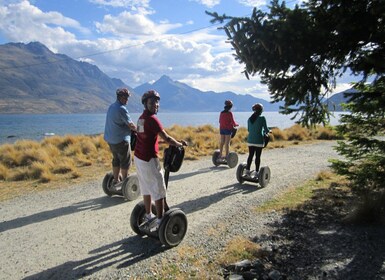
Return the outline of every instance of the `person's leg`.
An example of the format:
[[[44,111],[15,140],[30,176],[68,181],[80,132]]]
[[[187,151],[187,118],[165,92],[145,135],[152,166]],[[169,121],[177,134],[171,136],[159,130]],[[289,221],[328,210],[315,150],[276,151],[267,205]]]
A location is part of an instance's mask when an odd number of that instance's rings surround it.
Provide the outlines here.
[[[129,144],[124,142],[124,143],[121,144],[119,148],[119,155],[118,153],[120,164],[120,171],[122,176],[122,180],[124,180],[128,175],[128,171],[130,167],[131,163],[131,153]]]
[[[151,181],[149,176],[151,176],[152,169],[150,168],[148,163],[140,159],[135,157],[136,167],[137,171],[137,175],[139,183],[140,191],[142,196],[146,214],[149,217],[152,212],[152,199],[150,191]]]
[[[249,172],[251,165],[252,161],[255,151],[255,147],[251,146],[248,146],[249,154],[247,160],[246,170],[248,170]]]
[[[111,161],[112,167],[113,179],[115,183],[119,181],[120,167],[120,163],[119,156],[118,151],[119,153],[119,148],[114,144],[109,144],[110,150],[112,153],[112,163]]]
[[[262,151],[262,147],[256,147],[256,151],[255,166],[256,167],[255,171],[258,172],[259,172],[260,164],[260,160]]]
[[[152,213],[151,204],[152,204],[151,201],[152,203],[151,196],[149,195],[143,195],[143,200],[145,208],[146,214],[149,215]]]
[[[120,167],[118,166],[113,166],[112,170],[113,172],[114,182],[119,182]]]
[[[225,149],[225,157],[227,157],[229,153],[230,142],[231,136],[232,135],[225,135],[224,145]]]
[[[223,153],[223,149],[225,142],[225,135],[221,134],[220,137],[220,152],[219,156],[222,157]]]
[[[127,178],[128,174],[128,167],[127,169],[121,168],[120,167],[120,172],[122,176],[122,180],[125,180],[123,179]]]
[[[162,219],[164,212],[164,198],[162,198],[157,200],[156,199],[155,204],[157,216],[158,219]]]
[[[155,204],[157,212],[157,217],[159,220],[162,219],[164,212],[166,193],[166,189],[163,171],[160,162],[161,161],[157,158],[153,158],[150,162],[152,165],[152,175],[154,179],[154,183],[152,193],[152,197],[155,201]]]

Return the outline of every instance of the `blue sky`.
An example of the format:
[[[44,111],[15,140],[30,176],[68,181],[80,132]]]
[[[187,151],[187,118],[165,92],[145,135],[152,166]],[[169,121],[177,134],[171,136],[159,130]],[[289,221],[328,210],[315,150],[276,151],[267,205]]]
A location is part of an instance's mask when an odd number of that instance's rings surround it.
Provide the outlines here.
[[[267,88],[261,84],[258,76],[253,77],[248,81],[242,73],[244,67],[234,60],[230,44],[226,43],[225,32],[217,30],[218,25],[212,25],[205,10],[233,16],[249,16],[254,6],[266,10],[266,0],[95,0],[0,0],[0,44],[11,42],[25,42],[38,41],[44,44],[53,52],[65,54],[74,59],[85,61],[96,65],[110,77],[119,78],[132,87],[157,80],[163,75],[167,75],[173,79],[204,91],[231,91],[241,94],[251,94],[260,98],[269,99]],[[339,81],[335,93],[350,88],[350,78],[346,77]],[[298,3],[302,0],[287,0],[288,6]]]

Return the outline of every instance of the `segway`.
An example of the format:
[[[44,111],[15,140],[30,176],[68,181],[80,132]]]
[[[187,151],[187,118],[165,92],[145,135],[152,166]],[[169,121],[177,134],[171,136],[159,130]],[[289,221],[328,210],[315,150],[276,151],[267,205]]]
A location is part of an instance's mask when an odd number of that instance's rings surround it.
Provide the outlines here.
[[[264,166],[260,168],[258,174],[256,171],[252,171],[248,174],[246,174],[246,163],[242,163],[238,166],[236,175],[238,182],[242,184],[242,183],[246,181],[255,183],[259,183],[261,187],[265,187],[269,184],[271,174],[270,169],[268,166]]]
[[[215,166],[223,165],[227,165],[231,168],[233,168],[237,165],[238,161],[238,157],[237,153],[233,152],[229,152],[229,153],[226,158],[222,159],[218,156],[220,156],[220,152],[219,150],[215,150],[212,156],[212,161]]]
[[[238,157],[237,153],[233,152],[229,152],[229,153],[226,157],[221,159],[219,156],[220,156],[220,150],[215,150],[212,156],[212,161],[215,166],[223,165],[227,165],[231,168],[233,168],[237,165],[238,161]],[[236,133],[237,133],[238,127],[233,127],[231,135],[231,139],[235,137]]]
[[[142,236],[146,235],[153,238],[159,239],[162,244],[168,247],[174,247],[180,244],[186,234],[188,225],[185,213],[180,208],[170,208],[165,200],[165,213],[157,231],[151,231],[141,228],[140,225],[144,222],[145,214],[145,207],[143,201],[140,201],[134,208],[131,214],[130,223],[132,230],[137,234]],[[182,147],[169,146],[164,152],[164,166],[165,172],[164,176],[166,187],[168,187],[169,173],[178,171],[182,164],[184,156],[184,148]],[[152,211],[156,216],[156,210],[154,202],[152,204]]]
[[[126,179],[115,184],[113,184],[113,175],[111,172],[106,174],[103,180],[102,185],[103,191],[109,196],[117,195],[122,196],[128,200],[132,201],[136,199],[140,194],[139,184],[137,176],[135,173],[128,176]]]

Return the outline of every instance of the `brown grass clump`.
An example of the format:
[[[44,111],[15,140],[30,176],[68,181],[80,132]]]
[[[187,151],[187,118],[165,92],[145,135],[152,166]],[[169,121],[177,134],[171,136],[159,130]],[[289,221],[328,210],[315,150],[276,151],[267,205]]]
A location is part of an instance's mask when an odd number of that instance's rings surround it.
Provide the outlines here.
[[[68,135],[63,137],[58,136],[47,138],[41,142],[26,140],[19,141],[14,144],[5,144],[0,147],[1,180],[14,181],[20,181],[37,180],[40,182],[49,182],[55,179],[60,175],[70,173],[72,174],[72,178],[78,178],[82,175],[77,166],[83,167],[92,165],[94,156],[100,161],[111,157],[107,144],[103,143],[101,136],[91,137],[93,136],[74,136]],[[100,148],[102,150],[102,159],[98,156]]]
[[[64,158],[56,163],[52,168],[52,172],[55,174],[64,174],[75,171],[77,170],[74,160],[71,158]]]
[[[306,140],[310,140],[310,133],[308,129],[297,124],[289,128],[284,130],[285,134],[286,134],[287,140],[291,141],[296,140],[304,141]]]
[[[7,180],[9,176],[9,170],[4,164],[0,163],[0,180]]]
[[[35,160],[27,172],[30,178],[33,179],[41,179],[42,175],[43,174],[47,174],[51,173],[50,170],[51,168],[50,164],[45,164],[41,162]]]
[[[315,139],[324,140],[332,140],[341,139],[341,137],[337,135],[337,133],[335,129],[331,127],[327,127],[317,126],[314,133],[314,137]]]
[[[10,144],[5,144],[1,146],[0,147],[0,161],[4,166],[9,167],[17,166],[17,158],[19,153],[15,150],[15,146]]]
[[[224,265],[225,266],[238,261],[246,259],[250,260],[254,260],[258,258],[262,258],[266,256],[266,252],[257,244],[243,237],[236,237],[229,242],[225,248],[224,252],[218,257],[218,261],[220,265]]]
[[[283,131],[278,128],[272,128],[271,131],[271,136],[273,137],[272,141],[286,141],[287,139],[287,134]]]
[[[322,171],[318,173],[315,180],[318,181],[324,181],[332,179],[335,175],[333,172],[329,171]]]

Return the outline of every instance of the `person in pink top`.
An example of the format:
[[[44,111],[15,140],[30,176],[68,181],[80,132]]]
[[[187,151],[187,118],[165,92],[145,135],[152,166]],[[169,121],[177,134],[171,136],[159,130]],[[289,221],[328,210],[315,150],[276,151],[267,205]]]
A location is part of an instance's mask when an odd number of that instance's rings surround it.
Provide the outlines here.
[[[220,152],[219,159],[223,159],[226,158],[229,153],[229,149],[230,145],[231,135],[234,128],[235,127],[239,126],[239,124],[235,122],[233,114],[231,110],[233,106],[233,102],[230,100],[226,100],[225,103],[224,109],[220,114],[219,120],[220,128]],[[223,148],[225,151],[224,157],[223,154]]]
[[[175,146],[186,146],[187,142],[183,140],[179,142],[167,134],[158,118],[156,117],[159,107],[160,96],[158,92],[154,90],[149,90],[142,95],[142,103],[144,106],[144,110],[137,123],[137,140],[134,155],[134,162],[136,166],[139,185],[143,199],[146,213],[144,221],[139,227],[146,228],[150,231],[157,230],[163,217],[166,194],[166,189],[163,172],[158,155],[159,151],[158,136],[160,136],[167,144]],[[156,213],[156,217],[152,214],[151,209],[152,200],[155,200]]]

